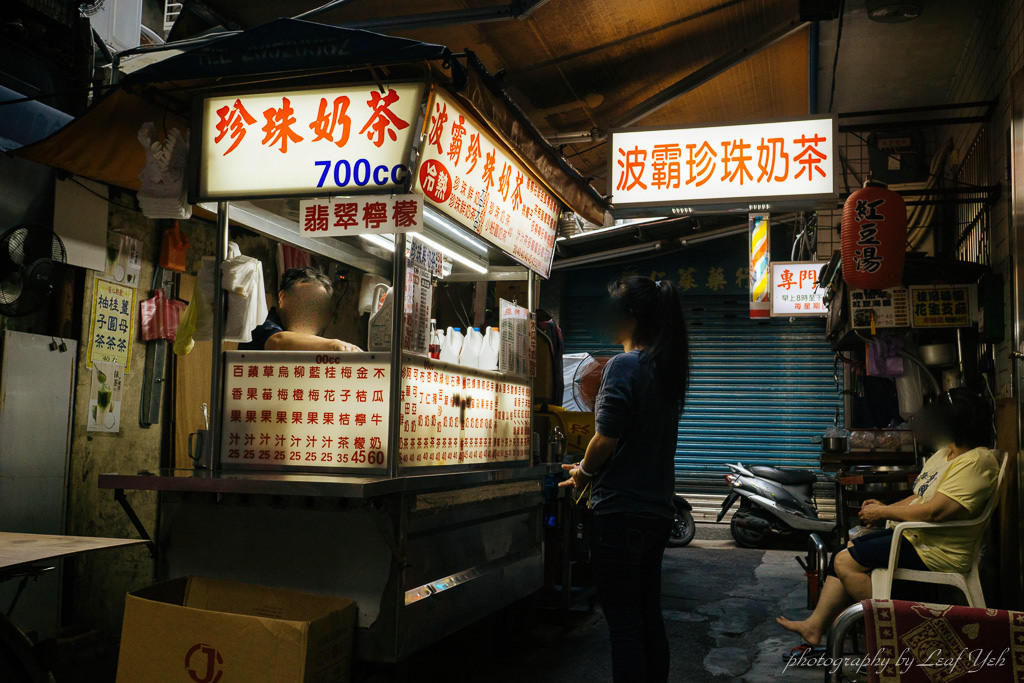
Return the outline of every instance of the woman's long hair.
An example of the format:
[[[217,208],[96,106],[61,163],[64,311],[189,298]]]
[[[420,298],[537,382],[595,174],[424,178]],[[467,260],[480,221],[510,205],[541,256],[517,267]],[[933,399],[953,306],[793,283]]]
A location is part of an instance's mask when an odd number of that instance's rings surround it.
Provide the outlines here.
[[[644,347],[645,353],[653,368],[653,374],[671,400],[678,405],[678,411],[682,411],[689,378],[689,348],[688,335],[680,296],[674,285],[666,280],[656,282],[646,277],[629,277],[612,283],[608,288],[614,302],[618,302],[619,315],[626,315],[636,320],[636,326],[632,340],[635,345]]]

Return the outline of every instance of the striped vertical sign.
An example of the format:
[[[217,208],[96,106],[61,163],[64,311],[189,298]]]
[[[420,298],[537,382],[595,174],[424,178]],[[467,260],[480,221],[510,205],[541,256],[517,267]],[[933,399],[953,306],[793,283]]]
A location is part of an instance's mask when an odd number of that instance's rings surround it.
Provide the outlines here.
[[[749,275],[750,289],[750,318],[768,318],[770,313],[770,270],[769,266],[770,256],[770,226],[769,213],[750,213],[748,220],[749,229],[750,259]]]

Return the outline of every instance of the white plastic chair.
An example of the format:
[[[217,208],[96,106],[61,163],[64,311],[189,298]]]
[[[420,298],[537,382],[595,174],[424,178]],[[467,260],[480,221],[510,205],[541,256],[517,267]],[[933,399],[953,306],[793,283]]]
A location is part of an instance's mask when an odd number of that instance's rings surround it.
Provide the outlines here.
[[[971,519],[936,523],[911,521],[898,523],[894,529],[887,568],[871,571],[872,599],[890,599],[893,580],[901,580],[954,586],[964,593],[971,607],[986,607],[979,576],[979,558],[984,532],[998,501],[1001,486],[1009,458],[1004,453],[997,480],[996,487],[981,514]],[[952,572],[940,572],[897,568],[900,540],[904,530],[914,528],[951,528],[954,527],[979,527],[971,555],[971,568],[967,574]]]

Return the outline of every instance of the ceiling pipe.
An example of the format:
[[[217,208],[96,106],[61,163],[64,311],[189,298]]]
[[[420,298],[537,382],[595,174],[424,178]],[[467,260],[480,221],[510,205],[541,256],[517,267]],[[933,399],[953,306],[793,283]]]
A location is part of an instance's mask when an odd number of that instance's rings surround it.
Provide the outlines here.
[[[328,11],[342,7],[355,1],[356,0],[334,0],[325,4],[292,17],[293,19],[306,20]]]
[[[391,29],[396,30],[409,30],[474,23],[484,23],[514,19],[526,19],[548,0],[520,1],[507,4],[473,9],[445,11],[419,14],[341,22],[334,23],[339,27],[369,30]]]
[[[552,270],[560,270],[576,266],[591,264],[626,256],[659,250],[663,247],[661,241],[630,246],[616,249],[557,260],[552,264]]]
[[[608,128],[620,128],[630,126],[687,93],[774,44],[805,28],[811,22],[803,21],[792,21],[767,34],[750,44],[721,56],[659,92],[653,96],[633,107],[612,123]]]

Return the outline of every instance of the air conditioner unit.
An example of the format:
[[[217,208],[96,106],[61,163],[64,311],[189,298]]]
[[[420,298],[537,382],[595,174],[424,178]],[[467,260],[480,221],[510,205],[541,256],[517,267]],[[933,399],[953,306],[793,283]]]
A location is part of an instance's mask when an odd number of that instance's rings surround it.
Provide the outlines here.
[[[118,52],[140,46],[140,30],[142,23],[142,0],[103,0],[102,4],[90,17],[91,25],[104,42],[112,51]]]

